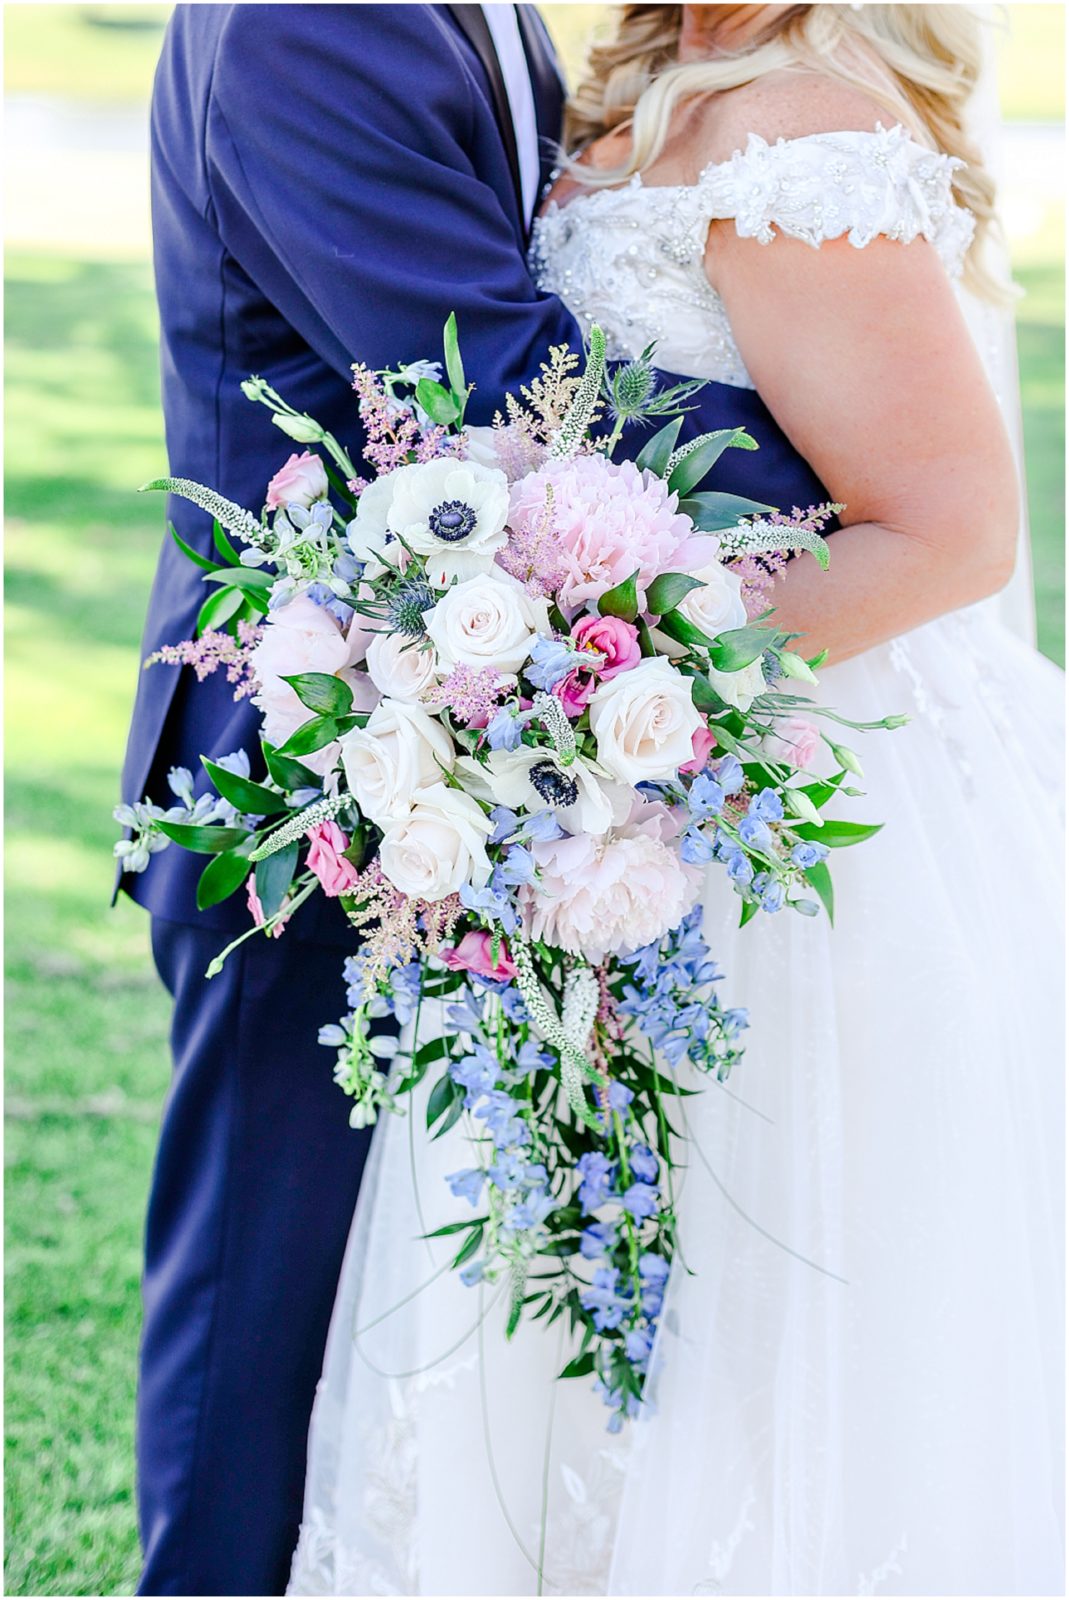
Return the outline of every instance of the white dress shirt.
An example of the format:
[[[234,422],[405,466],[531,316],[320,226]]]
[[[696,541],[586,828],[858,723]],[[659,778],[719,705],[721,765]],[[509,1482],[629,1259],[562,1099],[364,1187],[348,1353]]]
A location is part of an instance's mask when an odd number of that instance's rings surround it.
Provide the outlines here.
[[[530,222],[538,196],[540,172],[537,125],[532,85],[514,3],[489,3],[482,6],[504,77],[517,144],[525,222]]]

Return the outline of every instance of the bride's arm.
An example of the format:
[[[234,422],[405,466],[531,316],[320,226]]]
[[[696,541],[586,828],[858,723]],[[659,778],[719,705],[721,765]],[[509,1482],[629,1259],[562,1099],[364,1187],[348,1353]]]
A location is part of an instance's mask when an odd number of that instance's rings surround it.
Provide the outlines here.
[[[732,222],[713,223],[706,259],[710,279],[724,300],[737,343],[757,389],[781,428],[846,510],[832,541],[831,571],[822,575],[810,559],[795,560],[775,593],[778,625],[804,633],[806,653],[826,648],[832,660],[844,659],[953,609],[993,594],[1007,582],[1013,568],[1019,508],[1015,464],[999,411],[945,272],[933,248],[921,238],[907,246],[881,237],[860,250],[841,238],[816,248],[782,235],[767,246],[738,236]]]

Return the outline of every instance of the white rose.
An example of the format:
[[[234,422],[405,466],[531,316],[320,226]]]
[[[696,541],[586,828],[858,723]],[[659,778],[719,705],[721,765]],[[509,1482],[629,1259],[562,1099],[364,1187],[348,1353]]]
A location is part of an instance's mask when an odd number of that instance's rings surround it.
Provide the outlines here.
[[[460,757],[457,764],[468,789],[480,797],[513,810],[533,813],[552,809],[563,827],[571,833],[602,835],[629,813],[634,796],[628,790],[624,796],[619,788],[580,756],[567,769],[560,766],[550,750],[522,746],[514,751],[492,751],[485,766],[473,757]]]
[[[395,700],[383,700],[371,715],[365,728],[352,730],[342,738],[342,758],[348,784],[363,813],[380,826],[399,821],[410,812],[415,791],[438,780],[443,769],[451,770],[455,756],[452,742],[444,727],[419,707]]]
[[[403,635],[376,631],[367,646],[366,653],[367,670],[373,682],[384,696],[412,704],[420,703],[425,692],[438,682],[438,663],[435,649]]]
[[[445,588],[455,579],[466,579],[488,570],[507,537],[505,527],[509,506],[508,484],[504,472],[472,462],[444,456],[425,463],[404,466],[391,475],[394,484],[386,516],[387,527],[426,560],[427,577],[434,587]]]
[[[634,668],[602,683],[589,703],[590,723],[597,742],[599,761],[612,775],[629,784],[673,778],[682,764],[693,758],[692,736],[704,723],[694,705],[689,682],[663,658],[645,659]]]
[[[387,830],[380,844],[379,859],[383,873],[402,894],[434,902],[453,894],[469,882],[480,888],[488,881],[492,869],[484,847],[493,827],[475,800],[465,793],[437,783],[415,792],[410,813]]]
[[[755,698],[764,692],[767,687],[760,657],[746,667],[731,673],[709,669],[708,678],[714,689],[726,703],[743,712],[747,711]]]
[[[746,625],[747,615],[741,593],[741,580],[736,573],[714,560],[691,574],[703,583],[703,587],[689,592],[676,608],[680,614],[710,638],[716,638],[718,634]],[[689,647],[680,643],[654,627],[652,637],[659,653],[671,659],[679,659],[689,654]]]
[[[349,642],[332,614],[303,595],[267,614],[261,639],[249,656],[258,686],[253,702],[263,714],[263,731],[268,741],[277,747],[314,715],[301,701],[284,677],[313,672],[337,676],[349,684],[357,701],[368,686],[365,676],[348,670],[353,655]],[[339,750],[336,741],[300,759],[311,769],[323,775],[333,767]]]
[[[546,601],[529,596],[521,584],[499,569],[494,572],[472,577],[447,590],[431,611],[425,613],[427,630],[436,647],[441,668],[446,673],[460,663],[475,669],[491,667],[502,673],[516,673],[527,660],[536,634],[550,632]]]

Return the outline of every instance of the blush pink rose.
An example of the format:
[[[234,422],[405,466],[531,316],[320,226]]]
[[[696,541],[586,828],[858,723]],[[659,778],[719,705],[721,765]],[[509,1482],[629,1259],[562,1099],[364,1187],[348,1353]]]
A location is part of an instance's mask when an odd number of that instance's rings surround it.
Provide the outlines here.
[[[254,877],[250,876],[247,882],[247,902],[249,911],[256,926],[262,928],[266,925],[266,918],[263,906],[256,890]],[[278,939],[283,933],[290,917],[286,916],[277,921],[272,928],[269,936]]]
[[[517,975],[517,969],[509,953],[505,939],[500,939],[497,963],[492,960],[494,938],[489,932],[474,930],[464,935],[455,947],[441,952],[441,961],[452,970],[465,970],[490,979],[514,979]]]
[[[819,750],[821,743],[820,731],[814,721],[801,716],[792,716],[776,720],[773,733],[767,736],[762,743],[762,753],[775,761],[787,762],[796,767],[808,768]]]
[[[268,486],[266,504],[272,510],[295,503],[307,508],[317,501],[325,498],[329,490],[329,484],[322,461],[315,453],[306,450],[301,454],[292,454],[270,481]]]
[[[706,726],[702,726],[695,730],[692,737],[693,758],[680,766],[680,772],[689,773],[696,773],[702,771],[716,743],[715,737]]]
[[[264,734],[276,748],[312,715],[283,677],[306,672],[318,672],[341,677],[353,691],[356,710],[368,709],[377,700],[377,693],[366,674],[351,670],[352,645],[331,613],[303,595],[269,613],[261,638],[249,657],[259,687],[252,701],[263,714]],[[334,765],[338,755],[337,741],[301,759],[315,772],[325,775]]]
[[[358,868],[342,854],[348,848],[349,838],[334,820],[329,819],[308,830],[306,837],[311,841],[306,864],[317,878],[326,895],[332,897],[348,892],[358,880]]]

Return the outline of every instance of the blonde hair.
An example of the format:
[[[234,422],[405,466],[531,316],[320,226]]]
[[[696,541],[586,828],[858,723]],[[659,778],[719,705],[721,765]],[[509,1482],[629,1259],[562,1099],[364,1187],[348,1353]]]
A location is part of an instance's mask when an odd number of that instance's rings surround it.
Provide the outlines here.
[[[981,72],[984,50],[981,18],[972,6],[951,4],[866,4],[856,7],[824,2],[783,7],[742,49],[706,60],[679,63],[678,55],[684,6],[671,3],[616,6],[615,35],[591,47],[585,74],[567,105],[565,123],[566,148],[573,151],[609,133],[631,128],[631,148],[623,164],[611,169],[570,162],[571,171],[594,186],[615,184],[652,165],[665,146],[675,111],[685,100],[738,88],[774,71],[807,70],[834,77],[871,97],[918,140],[965,162],[952,179],[959,198],[976,218],[976,235],[966,263],[966,282],[986,298],[1003,299],[1007,290],[982,262],[984,240],[997,226],[994,183],[968,133],[964,112]],[[716,5],[717,16],[723,21],[754,6]]]

